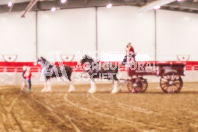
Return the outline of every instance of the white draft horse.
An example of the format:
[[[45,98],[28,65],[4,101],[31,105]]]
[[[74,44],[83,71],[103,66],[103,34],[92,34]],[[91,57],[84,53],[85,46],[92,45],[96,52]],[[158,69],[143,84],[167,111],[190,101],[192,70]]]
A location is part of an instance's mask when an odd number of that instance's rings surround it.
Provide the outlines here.
[[[82,65],[87,64],[89,65],[88,69],[85,70],[89,75],[91,79],[91,87],[88,92],[90,93],[94,93],[96,92],[96,88],[94,80],[96,78],[101,78],[106,79],[113,80],[113,88],[111,92],[113,93],[117,93],[119,90],[117,84],[118,86],[118,79],[116,75],[117,75],[118,71],[118,66],[107,63],[108,64],[102,65],[101,63],[97,62],[96,62],[90,57],[86,55],[80,60],[80,62]]]
[[[45,59],[46,58],[41,57],[37,59],[36,64],[37,66],[39,62],[40,62],[42,69],[42,73],[45,78],[45,82],[44,87],[41,91],[42,92],[51,92],[51,88],[50,81],[51,78],[55,78],[59,77],[63,79],[62,77],[64,77],[68,79],[70,83],[70,84],[68,92],[72,92],[76,89],[75,88],[73,85],[71,78],[72,72],[72,68],[67,66],[62,65],[58,66],[57,66],[50,64],[50,62]]]

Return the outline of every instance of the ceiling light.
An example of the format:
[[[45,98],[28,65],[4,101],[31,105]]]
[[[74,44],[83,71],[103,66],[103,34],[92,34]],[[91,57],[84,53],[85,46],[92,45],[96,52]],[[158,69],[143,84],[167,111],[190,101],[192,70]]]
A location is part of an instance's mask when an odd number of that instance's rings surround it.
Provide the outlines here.
[[[14,4],[12,2],[8,2],[8,6],[10,7]]]
[[[67,0],[61,0],[61,2],[62,4],[67,2]]]
[[[51,9],[52,12],[55,12],[56,10],[55,6],[54,8],[53,6]]]
[[[112,4],[110,3],[106,5],[106,8],[111,8],[112,6]]]
[[[161,6],[157,5],[155,6],[154,7],[155,11],[156,10],[160,9],[160,7]]]

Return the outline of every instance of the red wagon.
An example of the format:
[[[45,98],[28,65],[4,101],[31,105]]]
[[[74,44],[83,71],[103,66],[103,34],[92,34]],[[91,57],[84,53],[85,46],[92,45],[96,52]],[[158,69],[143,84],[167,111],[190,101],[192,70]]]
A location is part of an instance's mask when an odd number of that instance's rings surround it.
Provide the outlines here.
[[[160,86],[162,90],[163,91],[167,93],[178,93],[182,89],[183,83],[181,76],[184,76],[185,68],[185,63],[183,62],[173,62],[168,61],[170,62],[138,62],[130,63],[127,67],[128,76],[131,78],[127,80],[127,87],[130,92],[144,92],[147,90],[148,84],[147,80],[142,76],[148,75],[152,75],[159,76],[160,78]]]

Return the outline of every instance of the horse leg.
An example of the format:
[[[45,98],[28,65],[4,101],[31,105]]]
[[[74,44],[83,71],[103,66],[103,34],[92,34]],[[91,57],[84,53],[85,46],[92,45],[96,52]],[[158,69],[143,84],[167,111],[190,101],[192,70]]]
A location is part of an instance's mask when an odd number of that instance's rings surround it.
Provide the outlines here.
[[[44,87],[41,91],[41,92],[45,92],[47,89],[47,79],[44,83]]]
[[[70,82],[70,84],[68,92],[70,93],[75,91],[75,88],[72,81],[70,80],[69,84]]]
[[[113,89],[111,93],[117,93],[118,92],[118,88],[117,84],[118,86],[118,81],[114,81],[113,84]]]
[[[118,80],[116,76],[117,75],[113,75],[113,81],[114,79],[113,84],[113,89],[111,93],[117,93],[119,91],[118,88]]]
[[[46,92],[51,92],[51,88],[50,79],[48,79],[47,82],[47,87]]]
[[[93,77],[91,80],[91,87],[88,92],[91,93],[95,93],[96,92],[96,88],[95,83]]]
[[[75,88],[71,79],[72,71],[70,71],[68,75],[68,79],[70,83],[70,84],[68,92],[70,93],[75,91]]]
[[[75,88],[71,79],[72,71],[72,69],[68,70],[64,69],[60,72],[62,72],[64,78],[68,79],[69,81],[69,88],[68,92],[70,93],[75,91]],[[63,78],[63,80],[64,80],[64,79]]]

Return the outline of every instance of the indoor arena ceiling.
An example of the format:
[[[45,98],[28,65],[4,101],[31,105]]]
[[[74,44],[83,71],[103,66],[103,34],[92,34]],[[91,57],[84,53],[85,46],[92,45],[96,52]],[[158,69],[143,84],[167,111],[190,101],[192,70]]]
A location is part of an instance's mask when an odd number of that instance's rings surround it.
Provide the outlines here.
[[[5,12],[9,12],[24,11],[26,10],[29,3],[35,1],[35,4],[32,5],[35,5],[31,7],[31,11],[40,10],[49,10],[53,7],[55,7],[58,9],[80,8],[93,7],[104,7],[110,2],[111,2],[113,6],[121,6],[125,5],[132,6],[143,7],[146,5],[151,3],[152,2],[157,2],[154,0],[66,0],[68,1],[64,4],[61,4],[60,0],[0,0],[0,13]],[[172,0],[171,3],[166,4],[162,6],[161,5],[161,9],[165,9],[170,10],[187,12],[196,13],[198,13],[198,0]],[[13,2],[13,6],[12,7],[8,7],[8,2],[11,1]],[[169,0],[157,0],[160,1],[171,1]]]

